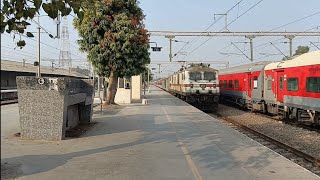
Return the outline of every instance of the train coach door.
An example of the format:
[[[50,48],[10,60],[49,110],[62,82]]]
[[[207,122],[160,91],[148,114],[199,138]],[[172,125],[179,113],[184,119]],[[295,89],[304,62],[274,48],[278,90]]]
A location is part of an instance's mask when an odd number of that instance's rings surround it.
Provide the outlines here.
[[[282,102],[283,102],[284,82],[284,71],[280,71],[276,72],[277,74],[277,86],[276,90],[277,94],[276,97],[277,95],[277,101]]]
[[[250,98],[251,98],[252,92],[252,77],[251,73],[248,73],[247,76],[247,89],[246,87],[247,92],[247,96]]]

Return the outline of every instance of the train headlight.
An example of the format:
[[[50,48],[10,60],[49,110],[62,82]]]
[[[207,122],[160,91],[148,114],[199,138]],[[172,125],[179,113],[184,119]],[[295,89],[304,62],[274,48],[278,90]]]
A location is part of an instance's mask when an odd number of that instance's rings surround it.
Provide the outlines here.
[[[218,86],[215,84],[213,84],[213,87],[216,88]]]
[[[200,85],[200,87],[204,89],[205,87],[206,89],[206,85],[204,84]]]
[[[190,84],[190,87],[193,88],[193,84]]]

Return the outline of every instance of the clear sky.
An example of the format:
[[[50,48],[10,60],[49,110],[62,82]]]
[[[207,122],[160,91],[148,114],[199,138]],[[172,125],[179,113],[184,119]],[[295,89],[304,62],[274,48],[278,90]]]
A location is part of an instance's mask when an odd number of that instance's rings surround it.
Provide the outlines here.
[[[140,0],[140,5],[146,16],[145,23],[148,30],[192,31],[203,31],[214,22],[214,14],[224,13],[241,0],[160,0]],[[297,0],[264,0],[238,19],[227,28],[231,31],[269,31],[275,29],[272,31],[304,31],[313,28],[312,31],[320,31],[320,28],[314,28],[320,25],[320,0],[309,0],[305,1]],[[178,55],[174,60],[197,61],[227,61],[233,66],[250,62],[244,55],[237,55],[227,56],[220,53],[231,53],[240,54],[239,50],[232,46],[230,42],[244,42],[249,41],[243,37],[216,37],[212,38],[191,54],[190,53],[201,44],[209,38],[207,37],[196,38],[192,37],[177,37],[176,40],[192,42],[184,50],[189,56]],[[7,35],[1,35],[1,59],[10,59],[20,61],[24,58],[31,62],[36,61],[36,41],[27,40],[27,47],[20,50],[13,50],[14,46],[13,39]],[[271,55],[281,53],[268,42],[278,40],[279,37],[259,37],[254,39],[254,47],[263,44],[267,45],[254,48],[254,57],[255,61],[272,60],[277,60],[282,59],[283,55]],[[58,59],[61,42],[55,39],[51,39],[44,32],[41,36],[44,44],[41,45],[43,59]],[[72,21],[73,17],[69,17],[70,47],[74,66],[78,65],[86,68],[86,56],[80,53],[77,49],[76,39],[78,38],[76,30],[72,26]],[[163,37],[150,37],[152,41],[157,42],[159,46],[163,47],[162,52],[151,52],[151,56],[152,62],[169,62],[169,41]],[[261,0],[243,0],[241,3],[228,13],[228,21],[230,22]],[[320,37],[296,37],[294,40],[294,50],[299,45],[310,45],[310,41],[315,42],[320,42]],[[54,22],[46,17],[41,17],[40,24],[55,35],[55,29]],[[162,64],[160,69],[164,69],[161,76],[167,75],[179,68],[179,65],[174,66],[166,64]],[[274,43],[283,53],[288,54],[289,50],[288,44],[282,43],[288,40],[284,39]],[[220,31],[224,26],[224,20],[223,18],[209,29],[209,31]],[[248,55],[250,55],[249,44],[237,43],[236,45]],[[276,29],[278,27],[315,13],[319,13],[318,14],[295,23]],[[181,47],[185,45],[184,43],[173,43],[173,53],[178,52]],[[215,64],[214,67],[221,68],[223,64]],[[317,50],[316,48],[311,46],[311,50]],[[32,26],[33,31],[37,30]],[[270,55],[266,57],[265,53]],[[51,64],[49,60],[47,64]],[[155,63],[152,67],[156,67]]]

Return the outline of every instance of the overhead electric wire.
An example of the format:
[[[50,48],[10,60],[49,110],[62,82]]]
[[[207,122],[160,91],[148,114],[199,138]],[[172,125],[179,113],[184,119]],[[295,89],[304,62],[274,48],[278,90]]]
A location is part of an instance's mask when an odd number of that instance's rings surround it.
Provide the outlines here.
[[[261,0],[259,1],[244,12],[241,14],[239,16],[229,23],[219,31],[217,32],[220,32],[226,28],[230,25],[232,24],[240,18],[251,10],[262,2],[264,0]],[[196,51],[197,50],[206,43],[214,37],[212,36],[210,37],[205,41],[199,45],[199,46],[194,49],[184,57],[184,59],[189,55]]]
[[[258,47],[262,47],[266,47],[264,48],[271,46],[270,41],[256,46],[254,46],[255,51],[256,50],[260,50],[263,49]],[[320,26],[317,26],[313,27],[303,31],[303,32],[297,33],[294,35],[297,35],[301,33],[309,31],[314,29],[318,29]],[[278,41],[288,39],[284,37],[283,38],[279,38],[275,40],[271,41],[273,43]],[[243,50],[244,52],[249,50],[251,49],[246,49],[248,50]],[[296,39],[299,38],[304,38],[302,37],[296,37]],[[260,58],[255,58],[257,59],[261,59],[262,57],[258,57]],[[287,24],[289,24],[288,22]],[[264,57],[266,56],[262,56]],[[267,55],[266,57],[268,57]]]
[[[45,52],[51,53],[57,55],[59,55],[59,53],[57,52],[50,51],[46,49],[41,48],[42,51],[47,51]],[[32,44],[29,43],[28,46],[31,46],[36,48],[36,46]],[[33,41],[38,42],[36,40],[29,38],[27,38]],[[6,34],[5,35],[7,36],[11,38],[12,38],[12,37]]]
[[[184,48],[188,46],[189,44],[191,48],[191,44],[195,42],[200,39],[200,36],[197,37],[193,38],[190,42],[190,43],[184,45],[176,54],[178,54],[184,50]],[[224,17],[222,16],[221,16],[217,19],[205,29],[205,33],[207,31],[213,26],[221,19]],[[237,3],[227,11],[226,12],[225,14],[227,14],[231,11],[243,1],[244,0],[241,0]],[[185,49],[186,50],[189,48]]]
[[[271,31],[282,28],[283,27],[287,26],[291,24],[293,24],[302,20],[309,18],[318,14],[320,14],[320,10],[319,12],[314,13],[310,15],[304,17],[293,21],[278,27],[274,28],[268,31]]]

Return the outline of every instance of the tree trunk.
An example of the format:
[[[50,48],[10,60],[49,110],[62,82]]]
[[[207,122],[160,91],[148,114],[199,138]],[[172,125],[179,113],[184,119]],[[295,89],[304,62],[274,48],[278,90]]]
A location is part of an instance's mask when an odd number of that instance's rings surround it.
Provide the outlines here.
[[[109,85],[107,91],[107,96],[105,104],[109,105],[111,104],[115,104],[114,99],[115,101],[115,97],[117,90],[118,78],[115,74],[114,71],[111,71],[109,78]]]

